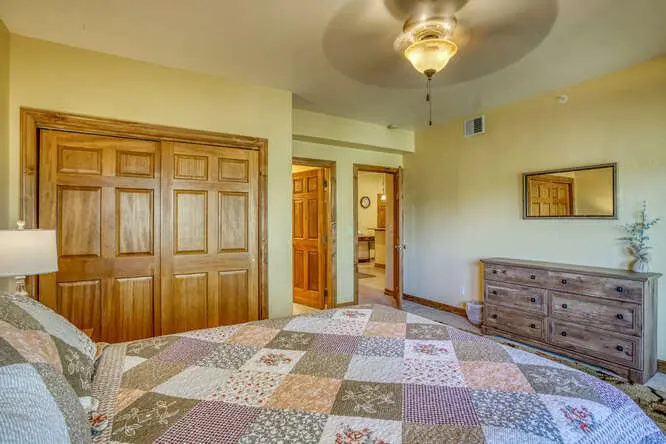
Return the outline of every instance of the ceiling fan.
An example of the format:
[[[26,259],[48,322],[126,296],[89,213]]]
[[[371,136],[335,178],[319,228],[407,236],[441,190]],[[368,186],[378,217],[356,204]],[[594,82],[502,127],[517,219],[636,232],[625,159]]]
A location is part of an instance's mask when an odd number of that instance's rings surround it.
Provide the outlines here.
[[[431,81],[436,86],[464,82],[493,73],[519,60],[540,44],[550,31],[557,15],[557,0],[350,0],[329,23],[324,36],[324,50],[331,64],[342,73],[363,83],[389,88],[407,89],[417,87],[424,80],[415,74],[414,70],[424,75],[427,83],[426,99],[431,109]],[[429,125],[433,121],[429,115]]]

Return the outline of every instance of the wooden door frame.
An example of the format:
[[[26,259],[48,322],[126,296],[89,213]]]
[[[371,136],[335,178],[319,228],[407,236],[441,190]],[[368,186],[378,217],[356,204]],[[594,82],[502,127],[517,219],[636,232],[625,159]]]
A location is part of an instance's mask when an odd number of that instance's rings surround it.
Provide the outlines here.
[[[191,143],[231,148],[255,150],[259,152],[259,206],[258,211],[259,259],[259,319],[268,319],[268,275],[267,270],[268,258],[267,205],[268,175],[267,177],[268,139],[260,138],[144,123],[53,111],[21,107],[20,111],[21,163],[20,202],[20,215],[28,228],[38,228],[38,206],[39,134],[40,130],[54,130],[164,142],[165,141]],[[36,286],[36,279],[32,278],[30,282],[31,295],[35,298]],[[160,310],[160,301],[155,301],[155,314]]]
[[[369,172],[389,174],[393,176],[393,196],[394,200],[393,223],[393,258],[394,292],[397,285],[398,279],[402,281],[403,271],[403,261],[401,250],[395,247],[402,244],[401,238],[403,225],[402,216],[403,203],[402,192],[402,169],[399,167],[386,167],[362,164],[353,164],[353,193],[354,197],[353,214],[354,240],[353,258],[354,270],[354,304],[359,304],[358,295],[359,291],[358,284],[358,236],[357,232],[358,222],[358,172]],[[397,298],[395,298],[398,302],[398,308],[402,309],[402,303],[403,295],[399,294]]]
[[[324,194],[325,198],[326,220],[328,241],[327,243],[326,280],[328,292],[325,298],[325,307],[334,309],[337,305],[337,237],[336,229],[337,225],[336,204],[336,161],[330,161],[297,157],[292,157],[292,166],[297,165],[315,167],[324,169],[324,177],[328,182],[328,188]],[[293,277],[293,257],[291,268]],[[292,224],[293,222],[293,211],[292,213]]]

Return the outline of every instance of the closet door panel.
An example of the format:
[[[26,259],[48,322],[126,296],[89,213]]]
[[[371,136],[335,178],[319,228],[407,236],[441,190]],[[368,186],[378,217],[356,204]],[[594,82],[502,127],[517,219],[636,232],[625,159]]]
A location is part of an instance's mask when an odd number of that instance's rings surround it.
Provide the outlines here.
[[[160,266],[160,179],[156,166],[159,162],[160,146],[157,142],[49,130],[40,132],[39,201],[39,228],[56,228],[58,237],[59,272],[40,276],[39,297],[41,301],[72,321],[96,340],[114,342],[137,339],[153,335],[155,327],[155,305],[159,295]]]
[[[212,327],[256,320],[259,314],[258,271],[258,151],[172,142],[163,142],[162,147],[163,230],[162,276],[162,335],[194,328]],[[187,323],[179,320],[177,314],[186,312],[196,320]]]

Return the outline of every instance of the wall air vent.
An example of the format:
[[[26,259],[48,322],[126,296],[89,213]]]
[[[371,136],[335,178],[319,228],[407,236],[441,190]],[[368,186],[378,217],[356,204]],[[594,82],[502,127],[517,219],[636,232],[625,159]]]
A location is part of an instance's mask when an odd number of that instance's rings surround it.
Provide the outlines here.
[[[483,134],[486,134],[485,116],[481,114],[481,116],[466,120],[464,123],[464,133],[465,137],[470,137]]]

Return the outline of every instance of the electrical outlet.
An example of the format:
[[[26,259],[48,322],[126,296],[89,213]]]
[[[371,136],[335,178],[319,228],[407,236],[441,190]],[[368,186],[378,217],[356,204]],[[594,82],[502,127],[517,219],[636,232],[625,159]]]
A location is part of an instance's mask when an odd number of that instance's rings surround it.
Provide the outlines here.
[[[459,290],[461,298],[462,297],[464,297],[466,292],[465,286],[460,286]]]

